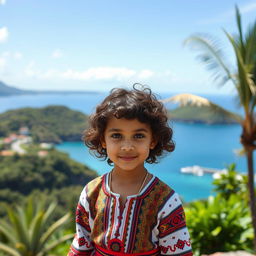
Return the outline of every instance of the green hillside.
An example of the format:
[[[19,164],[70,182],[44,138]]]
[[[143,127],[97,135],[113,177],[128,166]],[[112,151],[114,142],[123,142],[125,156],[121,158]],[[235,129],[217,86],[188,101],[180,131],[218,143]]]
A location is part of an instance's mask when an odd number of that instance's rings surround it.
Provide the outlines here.
[[[234,117],[240,118],[239,115],[227,111],[223,111],[223,109],[216,107],[214,110],[212,107],[204,106],[197,106],[185,105],[187,106],[182,106],[177,108],[173,110],[169,110],[168,113],[169,118],[175,121],[194,123],[220,124],[232,124],[237,123],[237,121]]]
[[[66,154],[53,149],[52,149],[46,157],[40,157],[35,153],[30,153],[23,155],[15,155],[7,157],[0,156],[0,216],[5,214],[2,207],[4,203],[10,204],[19,202],[20,205],[28,195],[35,195],[40,200],[45,200],[49,202],[56,201],[58,202],[58,211],[62,214],[70,210],[74,210],[80,193],[81,193],[83,187],[91,180],[97,176],[96,172],[91,170],[86,166],[73,160]]]
[[[82,132],[86,126],[87,116],[79,111],[75,111],[63,106],[50,106],[42,108],[22,108],[15,110],[8,111],[0,115],[0,137],[7,136],[11,132],[18,132],[20,128],[24,126],[28,127],[33,138],[34,142],[51,142],[58,143],[64,141],[80,141]]]

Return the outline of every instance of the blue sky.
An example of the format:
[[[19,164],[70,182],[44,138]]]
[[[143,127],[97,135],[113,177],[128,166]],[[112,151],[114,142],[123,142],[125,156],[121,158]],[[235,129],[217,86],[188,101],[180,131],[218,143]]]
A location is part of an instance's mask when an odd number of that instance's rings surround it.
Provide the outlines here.
[[[228,56],[232,63],[232,53],[229,49],[227,41],[222,31],[222,27],[231,33],[236,32],[234,9],[236,3],[240,8],[244,27],[256,20],[256,1],[246,0],[231,1],[183,0],[106,0],[96,1],[78,0],[74,1],[62,0],[46,0],[42,1],[30,0],[0,0],[0,79],[6,83],[23,89],[54,90],[86,90],[109,91],[112,87],[129,86],[136,82],[146,84],[156,92],[178,92],[222,94],[234,93],[233,85],[228,84],[220,88],[212,81],[210,72],[205,69],[196,59],[196,53],[189,48],[183,46],[184,40],[194,33],[208,33],[218,38],[225,48]]]

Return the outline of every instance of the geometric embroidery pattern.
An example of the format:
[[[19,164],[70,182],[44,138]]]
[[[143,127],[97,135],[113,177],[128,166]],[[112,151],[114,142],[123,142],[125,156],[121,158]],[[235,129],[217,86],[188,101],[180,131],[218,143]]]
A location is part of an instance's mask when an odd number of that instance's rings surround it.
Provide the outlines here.
[[[160,246],[161,252],[166,253],[169,251],[173,253],[178,249],[183,249],[185,246],[186,245],[190,247],[191,245],[190,239],[189,241],[185,240],[178,239],[177,243],[172,246],[168,245],[169,246],[164,246],[162,245]],[[186,252],[184,253],[186,254],[192,255],[192,250],[190,250]]]
[[[130,252],[137,253],[143,251],[144,248],[150,249],[154,249],[155,245],[152,242],[151,237],[151,233],[153,228],[157,223],[157,216],[159,211],[170,197],[173,195],[174,191],[170,189],[170,187],[163,183],[157,178],[156,178],[149,188],[150,194],[149,196],[145,193],[143,198],[138,197],[137,201],[142,200],[142,203],[138,205],[138,208],[134,210],[134,218],[132,221],[133,225],[133,229],[130,235],[131,239],[133,237],[129,242],[130,246],[128,248],[127,253],[132,253]]]
[[[91,230],[89,224],[89,215],[84,208],[79,202],[76,210],[76,223],[77,223],[83,227],[89,232],[91,232]]]
[[[182,228],[186,226],[185,219],[185,214],[182,206],[180,206],[177,208],[164,218],[161,220],[158,230],[159,228],[159,237],[162,238]]]

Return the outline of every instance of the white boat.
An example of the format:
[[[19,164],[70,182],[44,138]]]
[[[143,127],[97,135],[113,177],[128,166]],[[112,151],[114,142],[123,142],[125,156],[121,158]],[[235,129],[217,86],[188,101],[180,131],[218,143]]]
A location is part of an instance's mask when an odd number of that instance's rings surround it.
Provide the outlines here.
[[[181,170],[182,173],[187,173],[192,174],[198,176],[202,176],[206,173],[212,174],[214,178],[217,178],[218,175],[222,173],[227,173],[227,170],[225,169],[220,170],[218,169],[202,167],[197,165],[193,165],[195,166],[182,167]]]

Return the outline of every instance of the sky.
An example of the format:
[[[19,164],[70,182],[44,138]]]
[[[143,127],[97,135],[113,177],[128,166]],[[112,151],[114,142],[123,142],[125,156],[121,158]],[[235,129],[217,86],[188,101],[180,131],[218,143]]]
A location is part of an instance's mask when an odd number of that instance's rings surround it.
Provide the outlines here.
[[[129,87],[134,83],[140,83],[149,86],[153,91],[160,92],[214,94],[231,94],[235,93],[233,85],[229,83],[221,87],[214,82],[210,71],[205,69],[205,66],[196,59],[197,52],[189,47],[184,45],[184,41],[190,36],[197,33],[209,34],[219,40],[230,63],[234,62],[233,53],[223,32],[223,28],[232,34],[236,33],[235,12],[235,3],[240,8],[244,29],[256,20],[256,1],[248,0],[226,1],[214,0],[125,0],[121,1],[113,0],[96,0],[92,1],[82,0],[71,1],[67,0],[0,0],[0,80],[8,84],[22,89],[43,90],[81,90],[108,91],[114,87]]]

